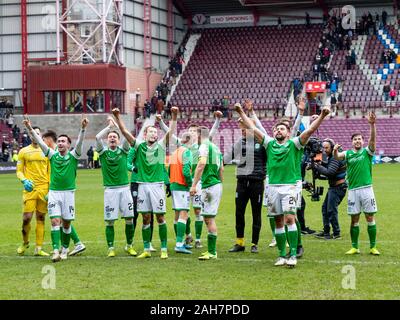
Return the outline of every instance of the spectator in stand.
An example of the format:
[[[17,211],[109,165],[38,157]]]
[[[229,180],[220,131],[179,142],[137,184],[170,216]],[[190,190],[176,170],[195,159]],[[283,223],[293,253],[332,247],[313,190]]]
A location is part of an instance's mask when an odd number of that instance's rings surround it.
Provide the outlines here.
[[[8,142],[5,138],[5,136],[3,136],[2,149],[2,151],[3,155],[8,148],[9,147]]]
[[[278,17],[278,30],[281,30],[282,28],[282,22],[281,17]]]
[[[22,140],[22,147],[25,147],[31,144],[31,140],[27,133],[26,129],[25,128],[23,133]]]
[[[356,54],[354,49],[352,49],[351,52],[351,64],[354,65],[356,64]]]
[[[12,113],[11,112],[8,116],[7,120],[7,124],[10,129],[12,129],[14,125],[14,118]]]
[[[311,28],[311,20],[310,16],[308,12],[306,12],[306,19],[305,17],[306,21],[306,26],[307,28]]]
[[[385,101],[388,101],[389,99],[389,95],[391,90],[390,83],[388,82],[386,82],[385,86],[384,84],[383,90]]]
[[[330,88],[331,94],[335,95],[337,91],[337,82],[334,80],[333,80],[330,85]]]
[[[348,53],[345,58],[346,64],[346,69],[349,70],[351,69],[352,65],[352,58],[350,53]]]
[[[383,26],[386,26],[387,18],[387,13],[388,12],[384,11],[382,13],[382,22]]]
[[[19,127],[15,124],[13,128],[12,127],[13,138],[17,140],[19,140],[20,131]]]
[[[336,114],[337,110],[337,100],[334,94],[333,95],[332,93],[330,102],[331,106],[331,115],[332,119]]]
[[[166,119],[171,118],[171,110],[172,106],[171,102],[168,102],[168,103],[165,108],[165,117]]]
[[[149,118],[151,113],[151,103],[147,100],[149,99],[146,99],[144,105],[144,116],[145,118]]]
[[[151,107],[150,114],[155,114],[156,112],[156,107],[158,100],[158,92],[156,91],[153,96],[151,100]]]
[[[227,118],[228,116],[229,102],[229,98],[228,96],[224,96],[221,100],[221,107],[220,111],[224,114],[222,115]]]
[[[157,115],[158,114],[162,114],[164,110],[164,101],[160,95],[158,98],[158,100],[156,106]]]
[[[377,13],[376,12],[375,18],[375,22],[376,30],[378,30],[380,26],[379,18],[379,14]]]
[[[18,150],[13,150],[12,161],[13,162],[15,162],[15,164],[18,160]]]
[[[19,150],[19,146],[20,147],[18,142],[14,137],[12,144],[12,150]]]
[[[390,94],[391,101],[394,101],[396,97],[397,94],[395,89],[393,87],[390,91],[389,96]]]
[[[220,111],[220,107],[219,103],[217,99],[214,99],[211,105],[211,111],[212,113],[216,111]]]
[[[87,152],[88,162],[88,167],[89,169],[93,169],[94,167],[94,161],[93,159],[94,155],[94,151],[92,146],[91,145]]]

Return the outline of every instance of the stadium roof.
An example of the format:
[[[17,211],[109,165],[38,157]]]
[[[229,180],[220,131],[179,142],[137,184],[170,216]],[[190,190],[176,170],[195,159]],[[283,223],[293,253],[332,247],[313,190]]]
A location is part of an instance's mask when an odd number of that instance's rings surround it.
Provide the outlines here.
[[[382,0],[378,1],[374,0],[173,0],[176,8],[180,11],[182,15],[186,17],[197,14],[214,15],[225,13],[246,12],[252,13],[267,14],[279,10],[317,8],[328,8],[345,5],[368,6],[372,6],[393,5],[394,2],[399,0]]]

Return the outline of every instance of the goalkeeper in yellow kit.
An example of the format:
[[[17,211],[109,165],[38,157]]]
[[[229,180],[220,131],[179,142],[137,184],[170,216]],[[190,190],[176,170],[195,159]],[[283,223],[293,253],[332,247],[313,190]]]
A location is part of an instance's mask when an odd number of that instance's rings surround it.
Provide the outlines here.
[[[17,177],[24,186],[23,197],[23,219],[22,230],[23,244],[17,250],[18,255],[23,255],[29,246],[29,235],[31,228],[31,221],[34,212],[36,212],[36,241],[35,256],[49,256],[49,254],[42,250],[44,238],[44,230],[45,216],[47,212],[47,195],[49,190],[50,168],[49,160],[44,155],[37,143],[33,142],[29,146],[22,148],[19,152],[17,166]],[[35,126],[34,130],[40,135],[40,128]]]

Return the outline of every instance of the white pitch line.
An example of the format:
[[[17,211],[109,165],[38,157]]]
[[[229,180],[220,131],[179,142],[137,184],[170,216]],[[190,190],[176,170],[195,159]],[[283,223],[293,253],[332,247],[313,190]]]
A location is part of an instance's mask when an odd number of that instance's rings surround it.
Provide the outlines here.
[[[306,263],[330,264],[359,265],[400,265],[400,261],[382,261],[376,260],[375,262],[369,261],[345,260],[319,260],[303,258],[299,261],[300,267],[303,261]],[[135,260],[135,257],[123,256],[118,256],[112,259],[105,256],[91,256],[82,254],[84,255],[67,258],[74,260],[96,260],[113,261],[117,260],[126,259]],[[220,258],[216,261],[231,261],[236,262],[265,263],[269,261],[274,262],[275,257],[272,259],[268,258],[264,259],[244,258],[231,258],[223,257],[225,258]],[[14,256],[0,255],[0,259],[20,260],[29,259],[29,260],[33,259],[44,260],[50,259],[46,257],[24,256]],[[175,256],[171,257],[171,255],[167,260],[191,260],[195,261],[198,260],[184,256],[179,257]],[[153,254],[152,257],[154,259],[158,259],[160,254]],[[193,254],[192,257],[196,258],[199,255]]]

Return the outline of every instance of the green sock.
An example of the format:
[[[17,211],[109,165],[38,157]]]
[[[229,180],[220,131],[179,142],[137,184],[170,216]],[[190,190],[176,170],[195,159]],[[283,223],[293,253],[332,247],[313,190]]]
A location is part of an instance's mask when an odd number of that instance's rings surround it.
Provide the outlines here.
[[[288,235],[288,228],[286,224],[285,227],[285,232],[287,241],[290,247],[290,239]]]
[[[125,230],[126,240],[128,245],[132,245],[133,241],[134,233],[134,228],[133,224],[125,224]]]
[[[376,237],[377,229],[376,224],[372,225],[368,225],[368,233],[370,241],[370,248],[372,248],[376,247]]]
[[[80,243],[80,239],[76,231],[76,230],[72,224],[71,225],[71,234],[70,236],[74,243],[75,244],[76,244]]]
[[[203,221],[197,221],[196,219],[195,224],[195,232],[196,240],[200,240],[201,239],[201,235],[203,226]]]
[[[64,248],[68,248],[70,243],[71,235],[71,233],[68,233],[68,234],[63,231],[61,240],[62,242],[63,249]]]
[[[208,252],[214,255],[216,254],[216,247],[217,235],[215,234],[208,233],[208,238],[207,236],[208,244]]]
[[[61,232],[60,234],[61,227],[60,230],[51,230],[51,237],[53,250],[59,250],[60,246],[60,240]]]
[[[268,217],[269,219],[269,221],[271,229],[273,236],[274,238],[275,236],[275,230],[276,226],[274,217]]]
[[[284,232],[280,233],[276,233],[276,229],[275,232],[275,238],[276,240],[279,253],[280,258],[281,257],[285,257],[286,255],[286,233]]]
[[[288,231],[288,236],[289,242],[288,240],[290,247],[290,255],[292,256],[296,256],[297,251],[298,237],[298,230],[292,230]]]
[[[167,248],[167,226],[165,221],[164,223],[160,224],[159,225],[159,235],[161,242],[161,249],[163,249]]]
[[[174,222],[174,229],[175,235],[177,238],[177,223]]]
[[[355,226],[351,226],[350,233],[351,235],[352,247],[358,249],[358,240],[360,231],[359,226],[359,225]]]
[[[106,238],[107,244],[109,248],[114,247],[114,227],[113,225],[111,226],[106,226]]]
[[[182,220],[178,220],[178,222],[176,226],[177,232],[176,241],[177,243],[181,243],[183,242],[183,238],[185,234],[186,226],[186,225]]]
[[[144,244],[145,251],[147,249],[150,249],[150,245],[151,231],[150,225],[143,225],[142,228],[142,236]]]
[[[188,235],[191,233],[191,227],[190,229],[191,219],[189,215],[186,223],[186,229],[185,234]]]
[[[302,246],[302,235],[300,229],[301,231],[301,227],[300,224],[298,220],[295,220],[297,228],[298,236],[297,243],[298,241],[298,247]]]

